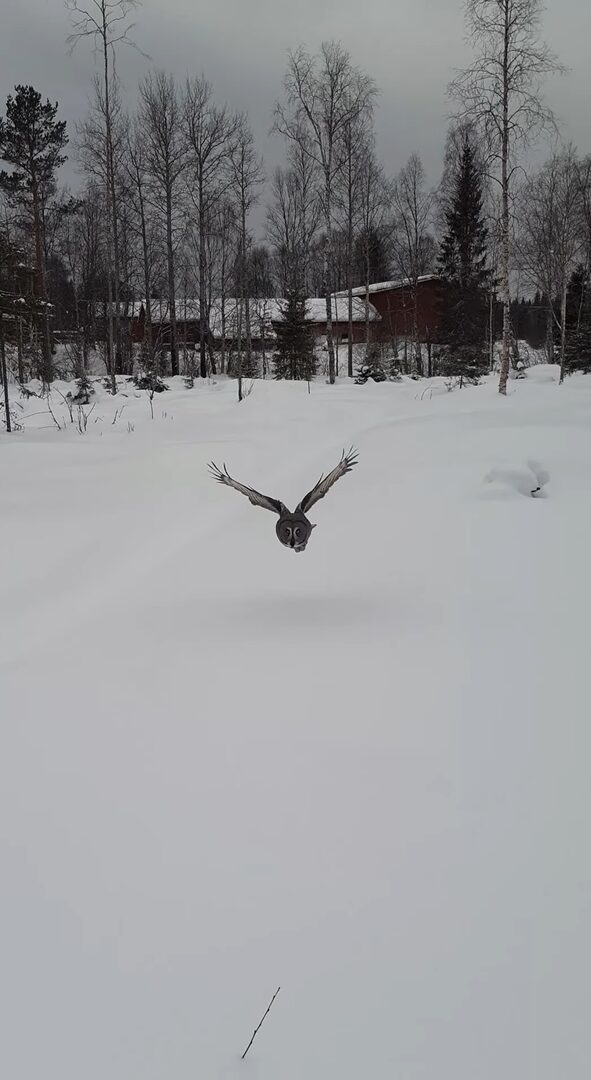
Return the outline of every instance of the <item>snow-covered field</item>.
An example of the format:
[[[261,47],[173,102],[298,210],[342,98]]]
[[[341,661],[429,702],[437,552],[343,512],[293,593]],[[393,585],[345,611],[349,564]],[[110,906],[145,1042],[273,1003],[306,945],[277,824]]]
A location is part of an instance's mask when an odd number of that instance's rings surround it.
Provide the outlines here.
[[[493,383],[448,394],[410,382],[365,387],[260,383],[240,406],[232,382],[173,389],[155,399],[153,421],[145,393],[115,400],[100,392],[85,436],[69,424],[59,432],[38,399],[29,399],[24,431],[0,436],[0,1076],[6,1080],[405,1080],[584,1080],[591,1060],[591,864],[590,855],[591,379],[576,376],[559,389],[554,369],[540,366],[499,399]],[[212,458],[244,481],[293,505],[352,442],[359,448],[359,463],[309,515],[318,525],[304,556],[285,551],[274,537],[275,518],[210,479],[205,464]],[[529,458],[551,474],[541,498],[530,498]],[[244,1063],[239,1058],[278,985],[282,988]],[[55,395],[57,421],[67,412]]]

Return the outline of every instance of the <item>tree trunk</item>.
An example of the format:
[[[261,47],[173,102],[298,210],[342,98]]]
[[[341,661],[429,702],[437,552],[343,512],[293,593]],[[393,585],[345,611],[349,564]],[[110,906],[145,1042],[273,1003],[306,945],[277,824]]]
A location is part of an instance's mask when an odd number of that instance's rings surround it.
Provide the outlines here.
[[[25,380],[23,354],[23,324],[22,317],[19,316],[17,322],[17,345],[18,367],[18,374],[19,382],[22,386]]]
[[[4,324],[2,314],[0,314],[0,372],[3,388],[5,412],[5,421],[7,433],[11,433],[11,424],[7,369],[6,362],[4,334]]]
[[[505,176],[503,181],[502,208],[502,232],[500,270],[500,288],[503,307],[503,326],[499,389],[499,393],[506,396],[510,365],[511,343],[510,286],[510,265],[509,232],[510,226],[508,192],[506,188],[507,163],[503,161],[503,172]]]
[[[567,310],[567,278],[565,273],[561,299],[561,340],[560,371],[559,384],[564,383],[565,369],[566,332],[567,330],[566,322]]]
[[[331,194],[329,174],[330,165],[328,168],[325,186],[325,220],[326,230],[325,253],[325,286],[326,308],[326,326],[327,344],[329,359],[329,381],[331,385],[335,383],[335,357],[332,316],[332,293],[331,286],[333,274],[332,220],[331,213]]]
[[[416,372],[418,376],[422,377],[423,373],[422,348],[420,340],[418,313],[418,281],[415,276],[413,291],[413,336],[415,348],[415,360]]]
[[[225,306],[225,283],[222,286],[222,295],[220,299],[221,341],[221,353],[220,360],[221,372],[223,375],[226,371],[226,329]]]
[[[494,293],[493,289],[491,287],[489,299],[489,365],[491,374],[494,370]]]
[[[49,323],[48,299],[45,268],[42,211],[38,185],[33,168],[32,196],[33,204],[33,223],[36,266],[37,289],[39,298],[44,305],[42,344],[43,365],[42,380],[45,384],[51,382],[53,378],[53,369]]]
[[[350,191],[349,202],[349,213],[347,247],[347,282],[348,304],[348,338],[347,361],[347,373],[349,378],[353,378],[353,295],[352,291],[353,285],[353,224],[352,217],[353,209],[351,203],[352,200]]]
[[[117,392],[114,344],[113,301],[112,279],[113,269],[113,236],[114,204],[113,195],[114,187],[111,170],[113,161],[112,154],[112,140],[110,106],[108,51],[108,29],[106,23],[106,11],[103,9],[103,26],[102,31],[105,92],[106,180],[107,242],[106,264],[107,280],[107,368],[111,376],[111,387],[113,395]]]
[[[227,237],[224,230],[222,231],[221,238],[221,254],[220,277],[220,314],[221,336],[220,368],[223,375],[227,369],[226,354],[226,310],[225,305],[226,299],[227,277]]]
[[[112,161],[111,166],[111,177],[112,187],[111,200],[113,219],[113,286],[114,320],[115,372],[123,373],[125,367],[122,354],[120,298],[120,268],[119,235],[116,206],[116,196],[114,182],[114,170]]]
[[[144,346],[151,372],[154,370],[154,355],[152,331],[151,300],[150,294],[151,290],[151,280],[145,209],[141,186],[138,191],[139,200],[140,219],[142,242],[142,252],[145,302],[144,330],[143,332]]]
[[[366,356],[368,352],[370,343],[370,313],[369,302],[370,270],[370,263],[369,246],[366,244],[365,261],[365,334]]]
[[[252,369],[252,343],[250,301],[250,285],[249,276],[247,272],[247,242],[246,219],[246,207],[243,201],[242,210],[242,258],[241,277],[242,299],[244,303],[244,318],[246,353],[246,357],[249,373]],[[241,374],[242,372],[242,362],[241,364]]]
[[[199,183],[199,211],[198,215],[199,227],[199,309],[200,331],[200,378],[207,378],[206,332],[209,328],[206,324],[207,298],[206,287],[206,275],[207,259],[205,229],[205,213],[203,199],[203,180],[200,174]]]
[[[510,11],[506,6],[505,15],[503,69],[503,107],[501,161],[502,175],[501,179],[502,197],[500,271],[500,283],[503,308],[503,329],[499,387],[499,393],[506,396],[510,365],[511,333],[510,306],[510,227],[509,204],[509,93],[508,78],[510,26],[509,21]]]
[[[252,371],[252,337],[251,322],[250,297],[247,289],[247,294],[245,298],[245,306],[244,310],[245,320],[245,330],[246,356],[249,373]]]
[[[106,264],[107,280],[107,295],[106,314],[107,330],[106,353],[106,364],[108,373],[111,378],[111,389],[113,394],[117,394],[117,388],[115,370],[113,319],[112,276],[111,251],[111,245],[108,241],[107,248]],[[110,224],[108,227],[110,231]]]
[[[179,374],[178,343],[177,336],[176,301],[174,251],[172,220],[172,194],[169,182],[166,193],[166,232],[167,254],[168,284],[168,294],[170,325],[170,343],[171,373],[174,377]]]
[[[120,266],[119,229],[117,217],[117,206],[112,128],[109,121],[109,143],[108,148],[109,156],[110,198],[112,219],[113,257],[113,291],[114,311],[113,316],[115,357],[114,372],[124,373],[124,366],[122,354],[120,301]],[[106,95],[106,104],[110,101]]]
[[[546,350],[546,359],[549,364],[554,363],[554,319],[553,302],[550,295],[546,307],[546,340],[545,344]]]
[[[243,270],[241,267],[240,282],[240,292],[241,294],[239,302],[237,333],[238,365],[238,399],[240,403],[243,399],[242,390],[242,373],[243,369],[242,348],[242,326],[243,304],[244,289],[243,280]]]

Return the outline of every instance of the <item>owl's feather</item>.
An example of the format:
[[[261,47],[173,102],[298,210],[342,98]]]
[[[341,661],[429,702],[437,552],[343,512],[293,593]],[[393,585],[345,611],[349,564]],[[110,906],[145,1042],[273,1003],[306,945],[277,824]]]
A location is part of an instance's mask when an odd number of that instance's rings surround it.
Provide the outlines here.
[[[357,462],[358,458],[357,451],[352,447],[347,454],[343,449],[343,452],[341,459],[335,468],[325,476],[321,476],[319,480],[312,490],[306,494],[300,503],[298,509],[305,513],[317,502],[325,496],[328,491],[336,482],[339,479],[352,469]]]
[[[266,509],[279,515],[285,510],[284,506],[279,500],[266,496],[251,488],[238,482],[231,477],[224,463],[223,472],[212,462],[208,466],[212,474],[217,481],[227,486],[232,487],[247,497],[252,504]]]

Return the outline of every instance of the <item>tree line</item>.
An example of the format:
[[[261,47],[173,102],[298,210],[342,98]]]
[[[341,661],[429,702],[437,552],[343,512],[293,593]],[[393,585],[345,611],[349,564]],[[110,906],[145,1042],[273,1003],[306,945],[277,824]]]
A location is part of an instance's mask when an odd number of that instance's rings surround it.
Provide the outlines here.
[[[247,115],[217,100],[212,86],[203,74],[181,80],[161,70],[150,68],[138,87],[136,111],[127,110],[115,58],[131,41],[131,0],[69,0],[72,48],[92,40],[98,57],[91,109],[71,133],[58,115],[58,107],[31,86],[16,86],[0,119],[0,158],[8,165],[0,174],[3,209],[0,237],[0,323],[18,344],[18,379],[32,373],[50,382],[60,364],[54,341],[67,330],[77,375],[87,370],[91,348],[101,349],[113,391],[118,373],[130,373],[136,360],[128,327],[140,299],[144,308],[139,363],[148,372],[184,373],[189,380],[224,371],[241,378],[261,373],[253,340],[261,334],[255,298],[282,297],[285,302],[285,327],[278,343],[273,374],[282,378],[311,378],[315,361],[305,333],[305,297],[325,297],[327,378],[336,380],[338,360],[333,329],[336,291],[344,294],[348,327],[346,372],[353,377],[353,288],[365,297],[367,354],[371,349],[369,284],[394,278],[408,282],[410,328],[401,364],[409,373],[424,374],[423,346],[417,313],[420,277],[435,272],[446,285],[435,371],[476,377],[495,363],[495,337],[500,337],[500,391],[504,394],[517,336],[523,331],[561,360],[561,376],[574,367],[591,368],[591,159],[569,146],[560,148],[540,169],[524,173],[525,154],[533,139],[555,130],[555,120],[540,95],[540,80],[560,66],[541,38],[540,0],[466,0],[475,59],[449,87],[457,111],[448,133],[441,183],[431,191],[420,158],[414,153],[395,177],[388,177],[380,161],[374,129],[377,87],[338,42],[325,42],[315,54],[301,47],[289,53],[283,87],[273,111],[273,132],[285,143],[285,164],[266,177]],[[83,179],[74,196],[58,182],[67,151],[74,156]],[[266,190],[265,237],[254,238],[251,215]],[[191,311],[199,340],[188,342],[184,333]]]

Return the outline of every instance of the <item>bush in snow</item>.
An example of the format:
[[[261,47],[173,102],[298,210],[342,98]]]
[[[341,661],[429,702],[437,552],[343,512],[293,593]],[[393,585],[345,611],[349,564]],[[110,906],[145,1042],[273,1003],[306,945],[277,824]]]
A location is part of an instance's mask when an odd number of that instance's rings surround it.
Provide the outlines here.
[[[365,359],[358,366],[356,372],[355,383],[359,385],[364,385],[370,378],[375,382],[381,382],[386,381],[387,377],[382,360],[382,351],[379,343],[372,343],[367,346]]]
[[[76,381],[76,390],[72,400],[78,404],[88,404],[90,396],[95,393],[94,387],[92,385],[86,371],[83,371]]]
[[[158,374],[144,371],[138,371],[133,378],[133,382],[136,387],[141,390],[147,390],[153,393],[158,393],[166,391],[170,389],[168,385],[166,385]]]

